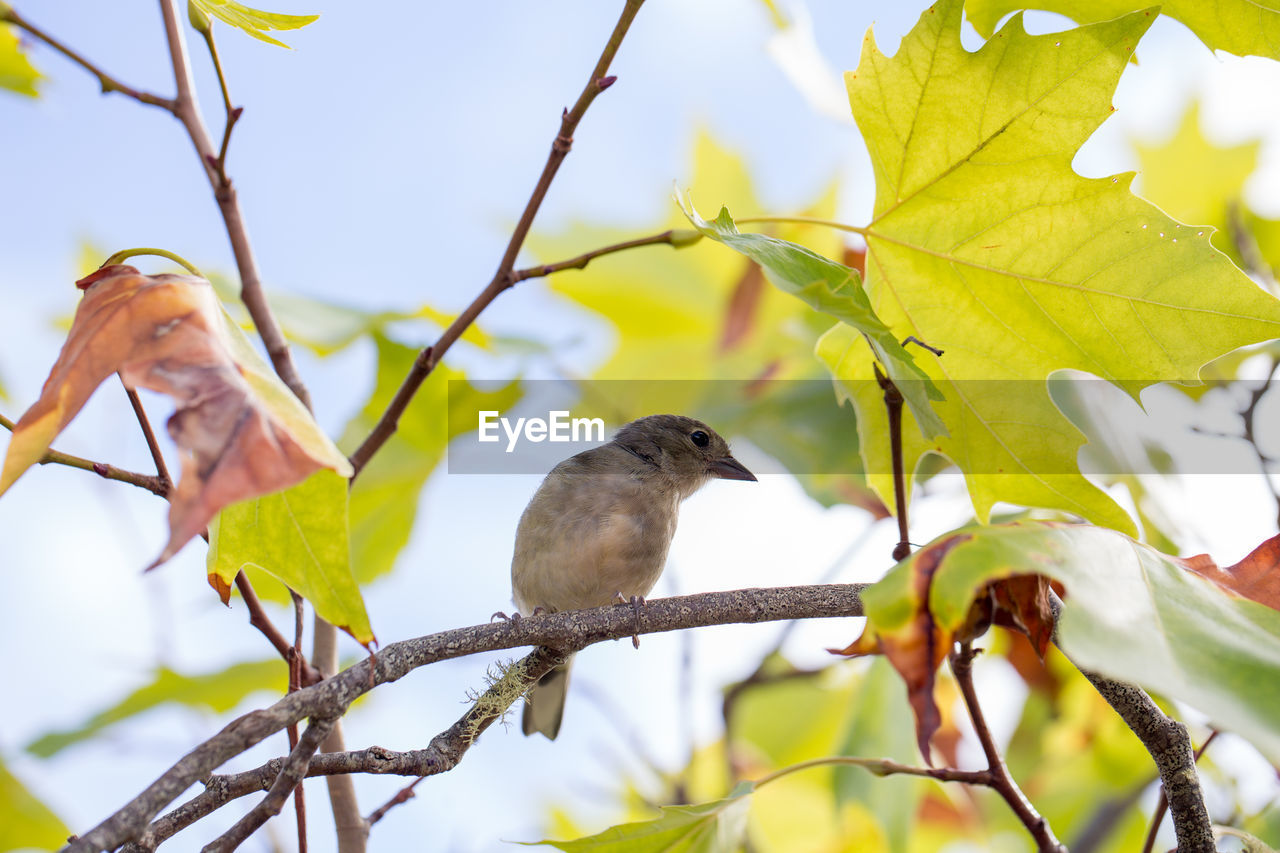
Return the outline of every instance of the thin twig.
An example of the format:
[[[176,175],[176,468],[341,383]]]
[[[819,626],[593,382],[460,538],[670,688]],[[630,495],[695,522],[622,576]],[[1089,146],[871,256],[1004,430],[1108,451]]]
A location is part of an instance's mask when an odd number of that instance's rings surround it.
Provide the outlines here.
[[[228,185],[229,181],[225,168],[226,158],[233,129],[243,114],[243,108],[233,106],[229,92],[229,89],[216,46],[211,25],[199,31],[204,39],[214,66],[221,92],[226,117],[222,139],[214,165],[220,185]]]
[[[49,448],[36,464],[57,464],[95,473],[103,478],[125,483],[145,489],[161,497],[167,497],[169,489],[157,476],[142,474],[118,468],[114,466],[54,450]],[[0,425],[11,432],[15,429],[15,422],[0,414]]]
[[[902,413],[904,398],[894,382],[882,373],[878,363],[872,363],[877,381],[883,392],[883,397],[887,413],[894,484],[895,510],[899,531],[899,542],[893,547],[892,556],[895,561],[902,561],[912,552],[909,537],[908,503],[906,497],[903,452],[902,447]]]
[[[840,765],[860,767],[878,776],[907,775],[966,784],[987,786],[991,784],[991,773],[987,771],[967,771],[949,767],[937,768],[908,765],[887,759],[875,759],[846,756],[833,756],[807,760],[775,771],[755,781],[757,789],[787,775],[814,767]]]
[[[1267,372],[1267,378],[1258,386],[1250,391],[1249,403],[1239,412],[1243,427],[1243,438],[1250,446],[1258,461],[1263,480],[1277,507],[1277,527],[1280,528],[1280,492],[1271,477],[1270,468],[1273,460],[1268,457],[1258,445],[1255,429],[1256,414],[1259,404],[1270,389],[1271,382],[1280,366],[1280,359],[1273,357]]]
[[[235,258],[241,282],[241,296],[277,374],[309,410],[311,397],[298,374],[285,338],[267,302],[234,187],[224,173],[219,175],[219,160],[201,116],[189,63],[182,23],[177,10],[177,0],[160,0],[167,42],[177,90],[173,111],[186,129],[212,188]]]
[[[367,817],[366,822],[371,826],[379,821],[392,809],[406,802],[415,796],[414,790],[417,785],[429,777],[425,775],[419,775],[415,780],[402,788],[391,798]]]
[[[1168,801],[1162,784],[1157,803],[1145,841],[1141,853],[1152,853],[1157,834],[1168,808]],[[1202,744],[1194,753],[1193,759],[1197,763],[1209,746],[1216,738],[1220,732],[1214,728]]]
[[[527,237],[537,213],[561,164],[571,149],[576,128],[593,100],[616,79],[605,75],[644,0],[626,0],[624,9],[584,88],[572,108],[563,112],[559,131],[553,142],[541,175],[515,227],[493,278],[485,288],[442,334],[434,344],[422,350],[392,401],[368,436],[352,455],[351,460],[357,476],[370,459],[396,431],[399,419],[424,381],[447,351],[494,299],[514,284],[513,272],[516,259]]]
[[[244,601],[249,615],[249,623],[261,632],[285,662],[292,660],[292,647],[270,619],[246,574],[241,570],[236,576],[234,582]],[[309,686],[317,683],[324,677],[303,658],[300,663],[300,681],[302,686]]]
[[[129,86],[108,74],[80,54],[25,19],[15,10],[6,4],[0,7],[0,21],[9,23],[20,28],[82,67],[97,79],[103,93],[118,92],[141,103],[162,108],[172,113],[177,109],[174,100],[155,95]]]
[[[1047,821],[1034,808],[1012,778],[985,720],[972,678],[972,662],[977,653],[967,640],[950,655],[950,665],[976,733],[987,760],[991,778],[987,784],[1003,798],[1033,838],[1040,853],[1066,853],[1066,848],[1054,835]]]
[[[167,492],[172,489],[172,480],[161,452],[154,432],[136,391],[125,383],[123,374],[118,372],[119,377],[140,426],[157,471],[157,475]]]
[[[600,641],[704,626],[797,619],[862,616],[861,584],[837,584],[706,593],[651,601],[637,614],[628,604],[546,614],[499,623],[471,626],[390,644],[374,658],[367,658],[311,687],[284,696],[268,708],[247,713],[192,750],[123,807],[64,849],[78,853],[112,849],[141,836],[152,819],[192,784],[210,776],[214,769],[292,723],[306,718],[335,719],[344,714],[352,702],[380,684],[395,681],[417,668],[434,662],[487,651],[534,645],[548,648],[545,670],[525,673],[535,679],[554,665],[551,661]],[[444,759],[456,761],[469,745],[468,730],[452,731],[451,739],[437,745]]]
[[[669,245],[677,249],[692,245],[700,240],[702,236],[699,232],[689,229],[670,229],[661,233],[605,246],[579,255],[564,261],[530,267],[515,271],[509,276],[512,284],[532,278],[548,276],[558,272],[576,269],[585,269],[592,260],[604,256],[636,248],[655,245]]]

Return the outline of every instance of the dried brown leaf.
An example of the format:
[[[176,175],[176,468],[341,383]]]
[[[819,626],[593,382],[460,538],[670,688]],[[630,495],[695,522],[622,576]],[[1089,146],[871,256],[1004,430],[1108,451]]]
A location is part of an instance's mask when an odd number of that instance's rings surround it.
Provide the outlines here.
[[[163,563],[204,528],[221,507],[293,486],[323,467],[349,477],[349,463],[320,430],[303,406],[273,377],[224,314],[208,281],[193,275],[146,275],[127,265],[111,265],[77,282],[86,292],[76,312],[68,337],[36,403],[24,414],[15,427],[0,477],[0,495],[43,455],[54,438],[72,420],[101,382],[118,371],[127,386],[145,388],[171,395],[178,407],[168,423],[168,431],[181,452],[181,478],[170,499],[170,539],[153,566]]]

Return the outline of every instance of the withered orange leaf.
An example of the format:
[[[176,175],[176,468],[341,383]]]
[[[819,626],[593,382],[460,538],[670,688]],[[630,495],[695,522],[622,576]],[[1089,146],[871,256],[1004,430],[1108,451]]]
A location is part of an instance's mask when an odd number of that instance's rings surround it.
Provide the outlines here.
[[[969,538],[968,534],[958,534],[938,541],[912,555],[913,569],[910,575],[909,599],[914,606],[914,614],[898,631],[876,632],[868,629],[848,647],[833,653],[849,656],[884,654],[906,682],[909,701],[917,720],[917,740],[923,759],[932,766],[929,742],[941,724],[941,717],[933,695],[937,670],[950,651],[953,637],[951,631],[939,625],[929,607],[930,589],[934,575],[946,554],[957,545]]]
[[[1206,553],[1181,560],[1185,567],[1237,595],[1247,598],[1276,610],[1280,610],[1280,534],[1265,541],[1239,562],[1225,569],[1218,566]]]
[[[892,630],[877,630],[869,624],[860,637],[844,649],[831,651],[848,656],[884,654],[904,680],[916,721],[918,746],[925,761],[932,764],[930,744],[941,724],[941,715],[934,695],[937,671],[957,641],[973,640],[985,633],[993,623],[1025,633],[1042,658],[1054,632],[1054,618],[1049,602],[1050,581],[1039,575],[1017,575],[990,581],[975,592],[959,624],[934,612],[931,596],[935,577],[947,554],[956,546],[972,538],[971,533],[959,533],[939,539],[908,558],[910,571],[904,577],[910,588],[901,591],[900,599],[910,604],[911,612]]]
[[[100,383],[118,370],[128,388],[141,387],[171,395],[178,406],[167,427],[181,454],[181,477],[169,503],[170,539],[152,567],[165,561],[205,528],[221,507],[293,486],[323,467],[350,477],[350,464],[318,427],[303,405],[274,376],[222,310],[207,279],[186,275],[144,275],[128,265],[111,265],[76,283],[87,292],[78,306],[67,339],[36,403],[24,414],[15,426],[0,476],[0,495],[43,455],[55,437],[73,419]]]

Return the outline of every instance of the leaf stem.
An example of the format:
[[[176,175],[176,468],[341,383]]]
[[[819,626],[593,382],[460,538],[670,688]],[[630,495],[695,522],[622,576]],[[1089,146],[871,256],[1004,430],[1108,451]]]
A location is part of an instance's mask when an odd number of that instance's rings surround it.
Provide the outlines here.
[[[1012,778],[985,720],[972,678],[972,663],[977,652],[967,640],[950,654],[950,665],[976,733],[988,762],[990,780],[987,784],[1001,796],[1032,836],[1040,853],[1067,853],[1066,849],[1054,835],[1047,821],[1034,808]]]
[[[542,172],[510,238],[493,278],[485,288],[442,334],[436,342],[422,350],[392,401],[368,436],[351,456],[355,478],[372,457],[396,431],[399,419],[422,384],[452,345],[496,297],[516,283],[513,273],[515,261],[527,237],[537,213],[559,168],[571,149],[577,126],[596,97],[617,79],[606,75],[609,67],[644,0],[626,0],[623,10],[600,56],[574,106],[563,111],[559,130],[553,142]]]
[[[27,20],[11,7],[6,4],[0,6],[0,21],[9,23],[20,28],[82,67],[97,79],[103,93],[118,92],[141,103],[162,108],[171,113],[175,112],[176,106],[174,100],[155,95],[126,85],[104,71],[83,56]]]
[[[157,256],[166,258],[175,262],[193,274],[202,278],[204,277],[198,268],[181,256],[169,250],[151,247],[125,249],[114,253],[103,262],[100,268],[120,263],[132,257],[143,256]]]
[[[878,776],[908,775],[969,784],[990,785],[992,781],[990,771],[967,771],[949,767],[939,768],[913,766],[886,759],[875,759],[845,756],[831,756],[804,761],[775,771],[754,781],[757,789],[787,775],[818,766],[837,765],[849,765],[861,767]]]
[[[867,237],[871,233],[869,228],[851,225],[832,220],[815,217],[801,216],[757,216],[735,219],[735,224],[765,224],[769,223],[790,224],[804,224],[822,226],[857,234]]]

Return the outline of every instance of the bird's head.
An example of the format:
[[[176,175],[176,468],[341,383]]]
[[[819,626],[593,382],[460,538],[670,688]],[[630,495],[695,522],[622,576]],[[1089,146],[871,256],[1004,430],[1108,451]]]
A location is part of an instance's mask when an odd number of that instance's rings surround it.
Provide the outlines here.
[[[702,422],[685,416],[663,414],[644,417],[624,425],[614,437],[614,442],[630,452],[650,462],[677,485],[682,497],[687,497],[712,478],[753,481],[757,479],[750,471],[731,455],[728,444],[717,432]]]

